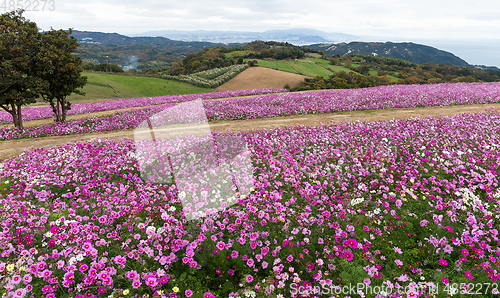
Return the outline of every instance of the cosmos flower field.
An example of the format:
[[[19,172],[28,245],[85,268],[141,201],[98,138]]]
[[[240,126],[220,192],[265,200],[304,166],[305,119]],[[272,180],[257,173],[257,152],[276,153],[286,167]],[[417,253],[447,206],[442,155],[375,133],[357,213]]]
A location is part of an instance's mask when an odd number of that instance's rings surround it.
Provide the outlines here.
[[[261,89],[249,92],[272,93],[261,96],[237,97],[222,100],[202,100],[208,121],[221,121],[250,119],[309,114],[315,114],[397,108],[408,108],[455,105],[484,104],[500,102],[500,82],[491,83],[450,83],[427,85],[393,85],[359,89],[345,89],[316,91],[293,93],[277,93],[280,89]],[[149,117],[178,103],[198,99],[197,95],[181,95],[181,100],[174,96],[158,98],[168,103],[120,112],[105,117],[91,117],[59,123],[27,127],[23,131],[13,127],[0,128],[0,140],[6,140],[87,133],[95,133],[135,128],[140,123]],[[165,125],[184,123],[190,121],[179,115],[179,117],[170,119]],[[130,104],[140,103],[145,106],[145,100],[117,100],[120,105],[124,102]],[[111,105],[106,101],[95,105],[105,107],[109,110],[116,109],[116,104]],[[88,112],[92,104],[88,103],[81,103],[87,107]],[[51,115],[49,108],[44,108],[47,115]],[[235,97],[239,93],[248,94],[242,92],[233,92]],[[209,92],[207,96],[215,94]]]
[[[197,99],[215,99],[254,95],[289,91],[287,89],[273,88],[266,88],[264,89],[253,89],[230,91],[222,91],[207,93],[162,96],[111,100],[92,102],[87,102],[73,103],[70,110],[68,111],[68,115],[86,114],[91,113],[113,110],[146,106],[179,103],[190,101]],[[29,121],[49,118],[53,117],[52,107],[48,106],[43,107],[27,107],[22,110],[23,121]],[[2,110],[0,112],[0,124],[12,123],[12,115]]]
[[[341,293],[339,297],[445,297],[466,295],[459,292],[474,293],[479,297],[496,296],[500,277],[499,217],[500,189],[498,182],[500,167],[500,113],[492,110],[481,113],[373,122],[340,123],[313,127],[301,126],[228,134],[245,140],[251,155],[255,184],[249,193],[239,195],[235,204],[212,215],[196,220],[186,221],[181,202],[182,194],[174,184],[155,184],[142,180],[135,155],[134,140],[113,141],[100,139],[57,147],[27,150],[18,157],[5,160],[0,169],[1,230],[0,237],[0,290],[9,297],[337,297],[336,290],[351,285],[378,288],[378,292]],[[490,284],[486,293],[486,286],[478,292],[478,284]]]

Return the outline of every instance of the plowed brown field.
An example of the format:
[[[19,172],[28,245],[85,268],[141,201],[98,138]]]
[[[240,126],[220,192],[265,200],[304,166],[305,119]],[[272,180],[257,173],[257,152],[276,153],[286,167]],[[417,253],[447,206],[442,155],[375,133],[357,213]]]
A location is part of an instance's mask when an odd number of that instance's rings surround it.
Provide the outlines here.
[[[217,88],[220,91],[230,91],[246,89],[276,88],[283,88],[285,84],[289,84],[292,88],[297,86],[307,77],[302,75],[261,67],[249,67],[229,81]]]

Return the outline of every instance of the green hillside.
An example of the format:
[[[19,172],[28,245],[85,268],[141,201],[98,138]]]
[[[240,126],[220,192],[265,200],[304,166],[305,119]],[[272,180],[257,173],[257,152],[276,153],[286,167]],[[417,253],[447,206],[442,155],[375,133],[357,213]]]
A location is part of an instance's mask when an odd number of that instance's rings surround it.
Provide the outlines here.
[[[95,72],[85,72],[82,74],[88,77],[87,85],[82,89],[87,94],[84,96],[73,94],[67,98],[73,100],[96,100],[122,98],[128,98],[149,97],[176,94],[187,94],[212,92],[212,89],[198,87],[188,84],[154,77],[120,74],[111,74]]]
[[[306,58],[297,60],[256,60],[258,66],[266,67],[283,71],[300,74],[311,77],[304,80],[294,91],[304,90],[327,89],[359,88],[393,84],[425,84],[430,83],[500,81],[500,72],[488,69],[481,69],[474,67],[467,67],[430,63],[417,64],[406,60],[355,54],[344,56],[337,55],[330,57],[322,53],[315,53],[306,48]],[[254,60],[250,58],[245,61]]]
[[[312,58],[308,57],[308,58],[301,59],[296,61],[294,60],[264,60],[256,59],[258,66],[265,67],[282,71],[305,75],[311,77],[319,76],[325,78],[329,78],[330,76],[342,71],[350,72],[351,70],[343,66],[331,65],[329,61],[324,59],[316,58]],[[246,62],[250,59],[245,59]]]

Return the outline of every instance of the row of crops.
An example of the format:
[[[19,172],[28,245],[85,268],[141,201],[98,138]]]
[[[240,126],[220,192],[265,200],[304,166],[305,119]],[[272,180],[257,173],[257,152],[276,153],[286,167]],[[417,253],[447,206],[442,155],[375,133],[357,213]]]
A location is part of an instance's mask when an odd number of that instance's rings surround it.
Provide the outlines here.
[[[189,75],[177,76],[163,75],[162,78],[191,84],[200,87],[211,88],[215,88],[225,83],[233,78],[247,68],[248,68],[248,64],[237,64],[235,65],[213,69],[195,73]]]

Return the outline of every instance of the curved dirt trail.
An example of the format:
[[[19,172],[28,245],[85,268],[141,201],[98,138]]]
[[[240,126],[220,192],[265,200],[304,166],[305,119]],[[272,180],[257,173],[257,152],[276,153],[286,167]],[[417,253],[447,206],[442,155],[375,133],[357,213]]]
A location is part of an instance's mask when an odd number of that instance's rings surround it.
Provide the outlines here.
[[[270,118],[229,121],[222,121],[209,123],[210,129],[217,132],[232,131],[244,131],[267,128],[268,129],[284,126],[290,126],[303,125],[312,126],[334,122],[349,121],[376,121],[396,119],[405,119],[415,117],[438,116],[450,116],[462,113],[473,113],[482,112],[488,109],[500,110],[500,103],[495,104],[471,105],[419,108],[394,109],[371,111],[359,111],[343,113],[300,115]],[[66,143],[90,140],[97,138],[104,138],[116,140],[124,138],[134,138],[134,130],[124,130],[119,131],[74,135],[49,137],[8,141],[0,141],[0,160],[2,160],[19,155],[24,149],[30,147],[39,148],[51,146],[61,145]],[[179,134],[191,134],[197,130],[191,125],[175,125],[168,128],[172,133]]]

